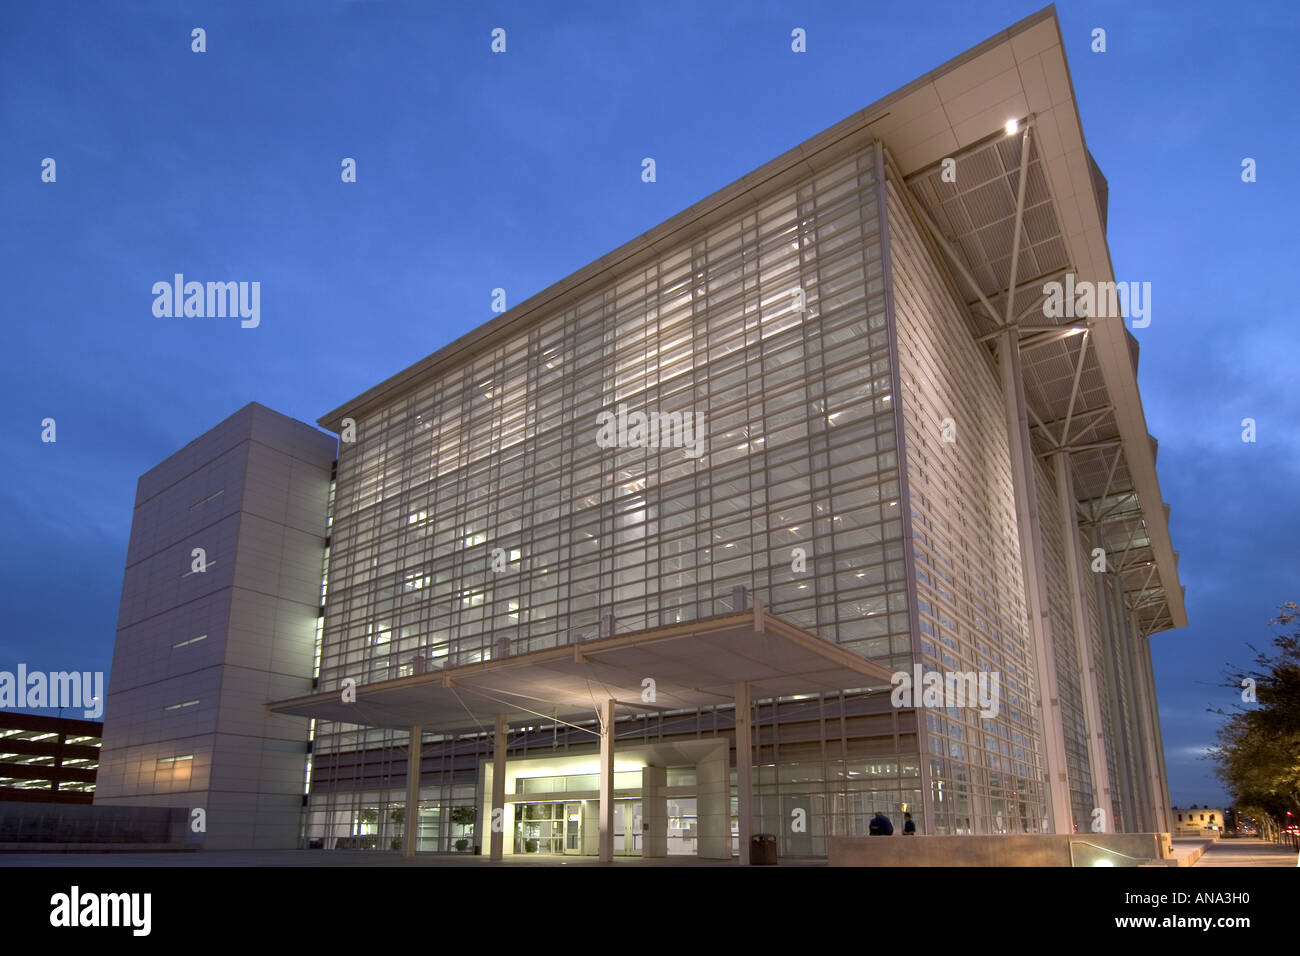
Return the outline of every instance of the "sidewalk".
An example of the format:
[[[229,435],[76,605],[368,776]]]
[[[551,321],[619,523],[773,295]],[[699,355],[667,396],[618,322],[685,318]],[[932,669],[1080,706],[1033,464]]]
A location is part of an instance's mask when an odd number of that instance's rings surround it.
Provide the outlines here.
[[[1289,848],[1255,839],[1217,840],[1194,865],[1200,867],[1297,867],[1297,852]]]

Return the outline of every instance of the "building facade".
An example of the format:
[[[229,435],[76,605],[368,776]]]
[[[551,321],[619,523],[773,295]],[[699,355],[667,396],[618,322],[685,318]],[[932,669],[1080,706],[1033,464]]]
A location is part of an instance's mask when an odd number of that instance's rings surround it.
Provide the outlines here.
[[[1171,815],[1174,819],[1174,830],[1172,831],[1175,836],[1197,836],[1212,835],[1216,837],[1222,835],[1226,828],[1227,819],[1224,809],[1220,807],[1198,807],[1194,805],[1189,808],[1170,807]]]
[[[1106,183],[1083,142],[1056,19],[1049,8],[850,119],[321,419],[344,436],[339,458],[320,686],[381,682],[744,609],[736,595],[888,669],[999,674],[998,714],[962,707],[894,708],[880,688],[757,701],[753,750],[754,828],[779,834],[782,854],[824,855],[828,836],[863,833],[873,811],[912,812],[927,833],[1167,830],[1170,822],[1147,639],[1185,618],[1135,379],[1137,344],[1119,315],[1052,322],[1044,305],[1048,281],[1113,282],[1105,249]],[[328,846],[363,833],[374,846],[399,845],[408,803],[406,732],[323,720],[317,728],[307,835]],[[595,747],[584,730],[543,720],[510,730],[507,853],[583,843]],[[491,709],[467,705],[463,732],[422,735],[418,848],[479,844],[493,805],[484,783]],[[619,747],[728,736],[733,706],[623,715]],[[668,766],[670,837],[683,853],[691,849],[694,771]],[[614,829],[618,851],[635,853],[647,810],[636,798],[639,768],[628,767]],[[684,437],[661,423],[677,414],[704,433]],[[616,443],[598,433],[611,420],[628,429]],[[568,777],[548,769],[561,756],[575,761]]]
[[[1105,237],[1107,186],[1084,141],[1056,16],[1049,7],[803,144],[320,419],[340,440],[332,486],[327,443],[311,439],[311,500],[327,533],[321,628],[310,668],[300,647],[279,695],[256,686],[282,732],[286,788],[293,740],[311,738],[300,846],[510,854],[748,857],[750,833],[774,833],[782,856],[823,857],[835,836],[863,835],[877,810],[934,835],[1171,829],[1148,639],[1185,623],[1182,594],[1136,383],[1137,343],[1119,314],[1053,312],[1051,283],[1115,289]],[[992,697],[898,699],[898,674],[968,677]],[[303,510],[298,636],[307,635],[311,512]]]
[[[313,428],[251,403],[141,477],[136,498],[105,716],[96,805],[178,807],[196,811],[193,840],[213,849],[297,846],[308,755],[308,727],[303,721],[266,713],[266,701],[310,690],[319,625],[320,583],[331,472],[337,442]]]

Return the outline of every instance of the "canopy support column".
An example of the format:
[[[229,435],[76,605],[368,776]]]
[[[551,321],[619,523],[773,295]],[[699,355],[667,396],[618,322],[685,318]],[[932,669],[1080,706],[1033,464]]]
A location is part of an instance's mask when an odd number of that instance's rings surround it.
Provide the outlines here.
[[[420,725],[414,725],[409,728],[406,805],[405,810],[405,829],[403,843],[403,855],[407,858],[414,858],[416,850],[419,818],[418,812],[422,748],[422,730]]]
[[[735,687],[736,762],[737,774],[737,805],[738,813],[739,861],[740,865],[749,865],[751,861],[750,851],[753,827],[752,815],[753,799],[752,772],[752,741],[750,688],[748,682],[738,682]]]
[[[500,713],[496,718],[494,732],[493,753],[492,816],[490,822],[490,861],[499,862],[503,859],[504,843],[506,760],[508,727],[506,715]]]
[[[600,718],[601,730],[600,743],[599,798],[600,827],[599,834],[599,858],[601,862],[613,862],[614,814],[614,716],[615,700],[607,699],[601,708]]]

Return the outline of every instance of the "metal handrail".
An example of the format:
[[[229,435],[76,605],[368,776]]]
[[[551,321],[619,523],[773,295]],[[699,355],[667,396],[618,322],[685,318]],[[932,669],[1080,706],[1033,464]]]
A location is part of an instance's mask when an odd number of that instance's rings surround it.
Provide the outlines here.
[[[1069,842],[1071,867],[1075,867],[1074,846],[1080,844],[1092,847],[1101,851],[1139,862],[1144,862],[1151,858],[1132,856],[1088,841],[1071,839]]]

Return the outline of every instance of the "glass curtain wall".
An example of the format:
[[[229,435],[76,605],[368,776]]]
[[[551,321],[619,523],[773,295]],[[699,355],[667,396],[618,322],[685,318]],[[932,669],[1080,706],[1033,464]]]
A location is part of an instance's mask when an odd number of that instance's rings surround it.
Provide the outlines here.
[[[624,632],[727,612],[737,584],[762,598],[771,612],[887,666],[908,667],[911,659],[896,435],[873,150],[868,149],[636,268],[358,420],[356,442],[340,448],[319,686],[335,689],[346,676],[370,683],[414,672],[414,668],[457,665],[595,638],[604,613]],[[347,789],[362,762],[340,756],[359,747],[382,763],[382,750],[403,747],[406,735],[319,723],[312,772],[333,783],[312,789],[312,808],[359,803]],[[600,447],[598,413],[678,414],[703,427],[668,447]],[[812,806],[821,833],[864,827],[872,808],[846,787]],[[898,775],[918,758],[894,753],[890,801],[903,803],[918,784]],[[835,773],[858,775],[855,754],[838,753]],[[451,789],[475,782],[465,767]]]

